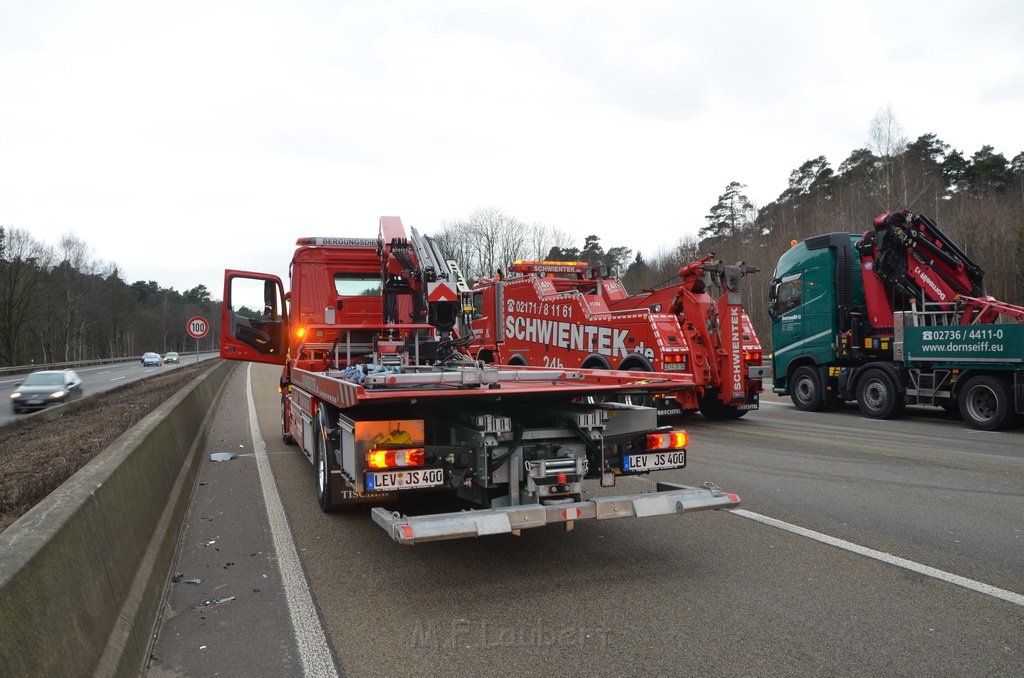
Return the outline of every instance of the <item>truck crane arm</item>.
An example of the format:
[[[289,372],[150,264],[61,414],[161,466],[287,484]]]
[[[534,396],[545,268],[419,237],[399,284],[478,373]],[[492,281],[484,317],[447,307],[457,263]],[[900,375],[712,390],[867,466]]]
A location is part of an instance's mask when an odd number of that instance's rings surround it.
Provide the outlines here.
[[[465,282],[456,262],[445,259],[437,243],[428,236],[422,235],[413,227],[408,237],[399,217],[381,217],[378,241],[378,254],[381,258],[382,283],[384,296],[384,323],[399,324],[397,296],[401,294],[411,295],[413,302],[412,319],[414,323],[426,323],[436,328],[439,335],[439,359],[459,357],[455,349],[471,341],[471,336],[453,338],[452,332],[461,314],[465,320],[467,308],[471,308],[469,287]]]
[[[975,263],[926,216],[905,211],[881,214],[874,221],[874,230],[867,232],[859,245],[862,255],[867,254],[873,258],[873,272],[882,282],[912,298],[920,294],[932,302],[950,302],[958,295],[983,296],[983,270]]]
[[[927,216],[903,210],[881,214],[875,218],[872,230],[866,232],[856,246],[861,256],[868,308],[877,309],[871,317],[891,318],[893,310],[911,310],[906,306],[931,304],[933,308],[956,314],[961,324],[994,322],[1001,313],[1020,319],[1024,316],[1024,309],[999,302],[983,292],[984,271]]]

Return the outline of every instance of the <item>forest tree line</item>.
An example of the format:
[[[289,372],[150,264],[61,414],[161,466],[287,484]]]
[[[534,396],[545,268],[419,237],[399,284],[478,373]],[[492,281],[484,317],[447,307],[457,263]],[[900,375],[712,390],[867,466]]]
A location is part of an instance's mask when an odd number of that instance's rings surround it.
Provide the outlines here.
[[[147,351],[159,352],[192,350],[196,346],[185,330],[186,320],[193,315],[203,315],[214,325],[209,336],[215,336],[215,327],[219,325],[220,305],[202,284],[184,292],[162,287],[155,281],[126,282],[117,266],[93,260],[85,242],[70,234],[63,236],[55,248],[40,242],[24,229],[0,226],[0,366],[49,365],[107,358],[137,357]]]

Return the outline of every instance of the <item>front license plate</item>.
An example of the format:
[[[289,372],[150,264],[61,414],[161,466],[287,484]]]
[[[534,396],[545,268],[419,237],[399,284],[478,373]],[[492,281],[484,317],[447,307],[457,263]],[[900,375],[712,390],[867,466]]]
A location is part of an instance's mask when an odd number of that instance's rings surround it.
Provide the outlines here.
[[[383,491],[416,489],[440,486],[444,483],[444,469],[437,469],[418,469],[397,471],[371,472],[366,472],[366,490],[371,491]]]
[[[686,467],[686,450],[679,450],[626,456],[623,457],[623,472],[637,472]]]
[[[758,410],[759,406],[757,402],[751,402],[753,403],[748,403],[737,406],[737,410],[743,411],[746,410]]]
[[[39,399],[33,399],[28,401],[28,404],[33,405],[37,405],[42,404],[43,401]]]

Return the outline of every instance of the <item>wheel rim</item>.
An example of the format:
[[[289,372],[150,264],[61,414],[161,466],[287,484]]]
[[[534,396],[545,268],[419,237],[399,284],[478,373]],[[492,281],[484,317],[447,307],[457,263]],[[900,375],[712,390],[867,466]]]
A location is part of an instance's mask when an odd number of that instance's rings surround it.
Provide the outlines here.
[[[884,408],[889,399],[887,386],[879,380],[872,380],[866,384],[863,399],[866,406],[873,410],[880,410]]]
[[[796,385],[796,393],[799,400],[803,403],[811,403],[815,396],[815,388],[813,382],[807,378],[799,379]]]
[[[967,408],[971,417],[977,421],[989,421],[995,416],[997,405],[997,400],[994,393],[988,388],[983,386],[977,386],[968,391],[968,396],[966,400]]]
[[[323,438],[325,431],[322,410],[319,410],[317,417],[317,423],[315,449],[317,460],[317,485],[319,493],[322,497],[327,495],[327,488],[328,476],[326,456],[326,446]]]

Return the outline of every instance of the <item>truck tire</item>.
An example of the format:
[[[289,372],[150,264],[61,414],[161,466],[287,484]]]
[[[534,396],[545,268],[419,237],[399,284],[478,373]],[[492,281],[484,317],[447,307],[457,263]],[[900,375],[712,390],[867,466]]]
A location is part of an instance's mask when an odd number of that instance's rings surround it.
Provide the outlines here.
[[[790,379],[790,395],[793,403],[797,409],[805,411],[818,411],[824,408],[825,401],[823,393],[824,388],[817,370],[810,366],[805,365],[797,368]]]
[[[287,400],[286,396],[282,395],[281,402],[281,423],[282,439],[285,444],[290,445],[295,445],[296,443],[294,438],[291,434],[287,424]]]
[[[905,408],[905,402],[892,375],[882,369],[871,368],[864,371],[857,382],[857,406],[865,417],[876,419],[886,419],[898,416]]]
[[[336,512],[340,507],[339,499],[340,493],[338,478],[331,474],[333,463],[329,450],[328,429],[324,408],[320,406],[317,413],[314,433],[315,439],[316,494],[318,503],[323,512]]]
[[[1011,392],[1007,381],[1000,377],[989,375],[979,375],[970,378],[960,391],[959,402],[961,415],[964,421],[974,429],[990,431],[1001,429],[1008,425],[1012,418],[1012,403]]]
[[[649,407],[653,405],[653,397],[648,393],[636,394],[625,395],[621,397],[622,402],[629,405]],[[650,367],[635,359],[627,359],[621,364],[619,369],[640,372],[647,372],[651,371]]]
[[[700,398],[699,410],[704,417],[711,420],[737,419],[746,415],[749,410],[742,410],[734,406],[726,405],[718,399],[718,389],[707,389],[703,397]]]

